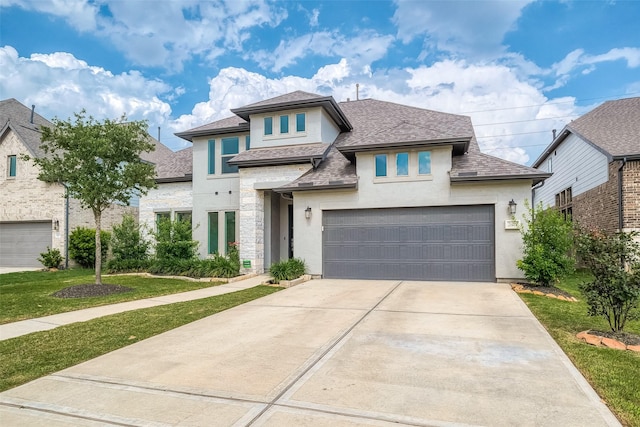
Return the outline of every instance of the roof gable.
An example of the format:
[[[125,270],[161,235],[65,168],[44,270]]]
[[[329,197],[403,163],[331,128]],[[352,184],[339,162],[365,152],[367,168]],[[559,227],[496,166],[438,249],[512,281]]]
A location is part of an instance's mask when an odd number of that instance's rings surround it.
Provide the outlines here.
[[[54,125],[36,112],[33,113],[33,123],[31,119],[32,110],[13,98],[4,100],[0,101],[0,126],[4,132],[9,128],[14,131],[33,155],[37,157],[43,157],[45,153],[41,148],[41,126],[50,127]]]
[[[606,102],[589,112],[567,124],[563,130],[534,163],[532,167],[539,167],[549,155],[562,143],[569,133],[575,134],[604,153],[610,159],[628,157],[640,157],[640,97],[634,97]]]

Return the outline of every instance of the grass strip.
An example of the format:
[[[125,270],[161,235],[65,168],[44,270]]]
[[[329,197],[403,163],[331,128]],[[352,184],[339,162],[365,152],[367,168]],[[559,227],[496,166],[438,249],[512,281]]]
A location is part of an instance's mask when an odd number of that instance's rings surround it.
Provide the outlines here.
[[[640,354],[629,351],[622,351],[589,345],[577,339],[575,335],[581,331],[592,329],[606,331],[610,329],[604,318],[587,316],[587,307],[578,288],[579,283],[590,279],[589,275],[581,271],[557,285],[580,300],[576,303],[572,303],[530,294],[518,294],[578,369],[624,425],[640,427]],[[625,331],[640,335],[640,321],[634,321],[627,324]]]
[[[222,282],[194,282],[177,279],[140,277],[141,276],[112,276],[103,278],[104,283],[120,285],[132,288],[129,292],[105,296],[86,298],[57,298],[50,295],[55,292],[70,286],[94,283],[95,279],[93,270],[81,269],[73,269],[56,272],[39,271],[1,274],[0,279],[0,324],[29,319],[87,308],[189,291],[218,285]]]
[[[264,286],[257,287],[203,299],[149,308],[107,316],[89,321],[64,326],[48,331],[39,332],[11,339],[0,341],[0,392],[69,367],[153,336],[275,292],[283,288]]]

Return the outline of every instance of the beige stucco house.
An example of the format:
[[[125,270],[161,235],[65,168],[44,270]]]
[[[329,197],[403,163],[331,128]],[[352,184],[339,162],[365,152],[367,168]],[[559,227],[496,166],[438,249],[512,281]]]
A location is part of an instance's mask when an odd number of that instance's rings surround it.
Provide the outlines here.
[[[41,147],[41,127],[52,126],[52,123],[34,111],[35,107],[29,108],[14,99],[0,100],[0,267],[39,267],[38,257],[47,247],[58,248],[64,256],[67,246],[67,230],[72,230],[80,226],[95,228],[94,218],[92,212],[81,208],[79,201],[65,198],[65,190],[62,184],[41,182],[38,178],[39,170],[32,161],[24,160],[24,156],[37,157],[45,155]],[[133,200],[130,206],[114,205],[104,212],[101,224],[105,230],[111,229],[113,225],[121,222],[123,214],[133,214],[137,219],[138,211],[137,200]],[[171,150],[152,138],[156,146],[156,151],[142,155],[145,160],[155,163],[172,154]]]
[[[232,110],[234,116],[176,134],[192,143],[191,204],[186,180],[174,199],[168,187],[164,194],[174,204],[147,206],[147,198],[141,199],[141,221],[153,226],[156,216],[191,208],[194,238],[200,242],[200,256],[225,252],[230,242],[238,242],[244,272],[264,272],[272,263],[295,256],[304,259],[311,274],[334,278],[354,278],[492,281],[522,277],[515,264],[521,253],[521,236],[510,211],[510,205],[523,207],[532,187],[550,174],[480,153],[470,118],[370,99],[337,103],[333,98],[298,91]]]

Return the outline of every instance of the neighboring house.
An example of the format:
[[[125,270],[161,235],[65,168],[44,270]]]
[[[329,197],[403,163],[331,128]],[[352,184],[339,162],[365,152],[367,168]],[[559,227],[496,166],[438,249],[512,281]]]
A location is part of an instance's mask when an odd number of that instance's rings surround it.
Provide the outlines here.
[[[509,211],[510,202],[523,206],[533,186],[551,175],[480,153],[469,117],[438,112],[370,99],[337,103],[333,98],[298,91],[232,110],[235,116],[175,134],[193,143],[192,196],[193,236],[200,244],[200,254],[225,253],[229,243],[238,242],[244,272],[264,272],[272,263],[294,256],[304,259],[311,274],[339,278],[496,281],[522,277],[515,265],[521,254],[521,237]],[[183,200],[172,200],[181,208],[189,206],[186,185]],[[154,206],[155,213],[167,212],[167,206]],[[154,220],[154,215],[145,214],[148,223]]]
[[[534,190],[535,203],[555,207],[582,226],[610,231],[640,231],[640,97],[606,102],[588,113],[569,123],[535,162],[534,167],[554,175]]]
[[[39,169],[30,161],[23,160],[23,156],[40,157],[45,155],[41,147],[41,126],[49,127],[53,124],[35,112],[14,99],[0,100],[0,267],[37,267],[42,265],[37,261],[40,253],[45,251],[47,247],[58,248],[64,256],[67,245],[67,229],[72,230],[79,226],[95,227],[93,214],[90,210],[82,209],[78,200],[64,198],[65,192],[63,185],[55,183],[46,183],[38,180]],[[107,230],[121,222],[123,214],[131,214],[138,218],[137,197],[130,206],[114,205],[104,212],[102,220],[103,229]],[[151,137],[156,146],[156,151],[142,156],[145,160],[156,163],[173,152]]]

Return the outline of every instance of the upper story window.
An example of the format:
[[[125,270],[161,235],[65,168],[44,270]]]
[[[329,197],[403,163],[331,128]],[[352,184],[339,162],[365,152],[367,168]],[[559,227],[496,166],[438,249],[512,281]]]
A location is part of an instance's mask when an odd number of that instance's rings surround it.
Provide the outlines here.
[[[215,174],[215,140],[208,140],[208,174]]]
[[[297,113],[296,116],[296,132],[305,132],[306,130],[306,114],[304,113]]]
[[[385,154],[379,154],[375,156],[375,176],[378,177],[386,177],[387,175],[387,155]]]
[[[431,175],[431,152],[427,151],[418,152],[418,175]]]
[[[409,153],[396,153],[396,176],[409,176]]]
[[[232,166],[227,163],[233,157],[238,154],[239,150],[239,137],[231,137],[229,138],[221,138],[221,160],[222,166],[221,170],[223,174],[234,173],[238,173],[238,166]]]
[[[283,134],[289,133],[289,116],[287,115],[282,115],[284,116],[280,116],[280,133]]]
[[[375,178],[386,178],[378,182],[391,182],[395,180],[420,179],[431,179],[431,151],[407,151],[409,152],[385,153],[381,153],[374,155]],[[387,161],[390,158],[395,160]]]
[[[265,117],[264,120],[264,135],[272,135],[273,133],[273,118],[271,117]]]
[[[11,155],[9,156],[8,157],[8,177],[16,177],[17,169],[17,156],[15,155]]]

